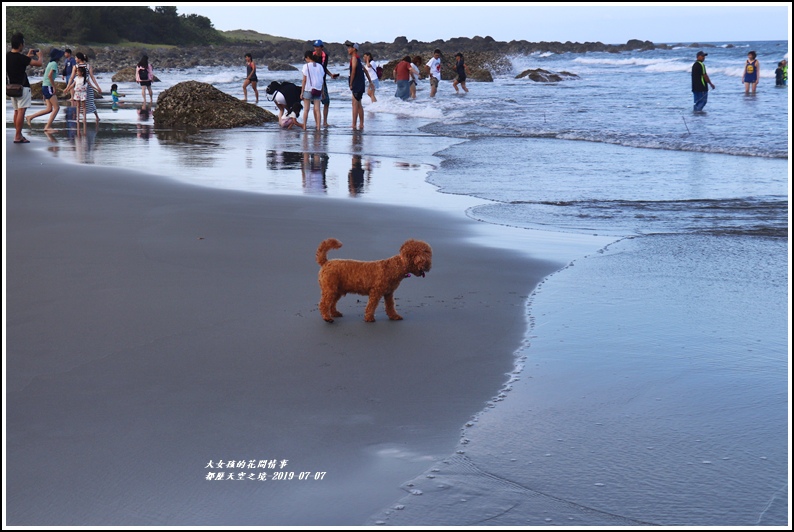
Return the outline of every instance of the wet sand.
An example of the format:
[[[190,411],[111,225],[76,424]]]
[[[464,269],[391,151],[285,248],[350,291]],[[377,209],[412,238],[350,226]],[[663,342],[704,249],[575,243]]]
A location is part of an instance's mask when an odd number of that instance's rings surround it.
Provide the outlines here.
[[[463,425],[506,381],[526,329],[525,303],[534,285],[561,265],[474,244],[468,238],[477,222],[431,211],[326,198],[279,196],[202,188],[124,169],[70,164],[44,156],[41,142],[15,146],[6,132],[6,290],[7,525],[357,525],[404,494],[399,485],[454,451]],[[346,316],[329,325],[319,317],[316,248],[322,239],[333,236],[345,244],[329,256],[372,260],[394,255],[405,238],[425,239],[434,249],[433,269],[425,279],[407,278],[395,295],[403,321],[389,322],[380,304],[373,324],[363,322],[364,299],[350,294],[338,306]]]

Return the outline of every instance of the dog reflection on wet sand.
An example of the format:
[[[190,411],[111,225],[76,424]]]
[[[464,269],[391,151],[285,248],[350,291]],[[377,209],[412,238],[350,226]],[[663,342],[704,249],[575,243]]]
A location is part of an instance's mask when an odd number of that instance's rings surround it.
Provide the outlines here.
[[[380,299],[384,299],[386,314],[392,320],[404,319],[395,311],[394,292],[405,278],[411,275],[422,277],[432,268],[432,249],[428,244],[422,241],[410,239],[404,242],[398,254],[389,258],[375,261],[362,261],[346,259],[327,259],[328,250],[342,248],[341,242],[333,237],[323,241],[319,246],[316,253],[316,259],[321,268],[318,276],[321,292],[319,308],[322,318],[330,324],[337,317],[343,316],[335,307],[340,298],[349,293],[369,296],[365,311],[365,322],[375,322],[374,314]]]

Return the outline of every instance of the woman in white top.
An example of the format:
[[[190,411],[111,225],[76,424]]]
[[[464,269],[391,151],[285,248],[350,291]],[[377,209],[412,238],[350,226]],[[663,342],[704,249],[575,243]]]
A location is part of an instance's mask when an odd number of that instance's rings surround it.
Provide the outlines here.
[[[422,63],[422,57],[417,55],[413,59],[411,63],[410,80],[409,88],[411,100],[416,98],[416,90],[420,76],[420,71],[419,67]]]
[[[377,75],[377,63],[373,61],[373,57],[371,53],[367,52],[363,54],[363,60],[365,69],[369,72],[370,82],[368,85],[367,92],[373,103],[377,101],[375,95],[376,89],[379,88],[379,83]]]
[[[322,94],[324,71],[313,51],[306,51],[304,55],[305,64],[303,68],[303,74],[301,90],[305,104],[305,108],[303,125],[303,129],[307,130],[309,108],[313,106],[313,112],[317,130],[319,131],[321,126],[320,115],[320,105]]]

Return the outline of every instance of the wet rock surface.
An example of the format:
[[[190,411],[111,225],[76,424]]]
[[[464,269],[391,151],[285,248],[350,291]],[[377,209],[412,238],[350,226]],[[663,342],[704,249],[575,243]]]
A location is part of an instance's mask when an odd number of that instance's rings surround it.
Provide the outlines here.
[[[189,130],[208,129],[225,129],[253,125],[259,125],[269,122],[277,122],[277,117],[272,113],[256,105],[244,102],[217,89],[209,84],[193,81],[186,81],[178,84],[162,92],[158,97],[153,114],[156,127],[184,128]]]

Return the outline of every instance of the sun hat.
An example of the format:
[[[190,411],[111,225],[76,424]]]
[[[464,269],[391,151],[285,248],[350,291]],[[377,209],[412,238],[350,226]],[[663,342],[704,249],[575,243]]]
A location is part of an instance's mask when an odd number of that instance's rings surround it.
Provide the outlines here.
[[[323,41],[318,39],[314,41],[313,46],[318,47],[323,47],[324,45]]]
[[[50,61],[57,61],[64,56],[65,52],[62,50],[55,48],[53,48],[50,52]]]

